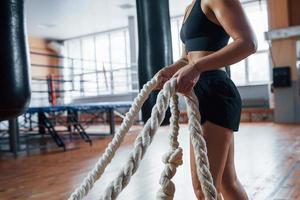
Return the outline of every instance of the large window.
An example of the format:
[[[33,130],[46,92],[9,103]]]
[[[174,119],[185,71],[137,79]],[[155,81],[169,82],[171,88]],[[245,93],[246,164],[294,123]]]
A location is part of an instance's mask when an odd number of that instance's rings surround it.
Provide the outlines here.
[[[107,94],[114,94],[127,93],[132,90],[131,77],[130,54],[129,47],[128,28],[114,31],[105,32],[103,33],[90,36],[73,39],[65,41],[65,45],[66,47],[68,60],[66,69],[64,69],[64,73],[65,79],[70,79],[73,81],[65,84],[65,90],[72,90],[72,97],[87,96],[93,96]]]
[[[172,42],[173,60],[176,61],[182,54],[182,45],[180,37],[180,30],[182,23],[182,17],[174,17],[176,18],[172,18],[171,22],[171,26]]]
[[[250,56],[244,60],[231,66],[231,77],[237,85],[246,85],[266,83],[270,81],[270,66],[268,44],[264,38],[264,34],[268,29],[268,23],[267,8],[266,1],[254,1],[250,3],[244,3],[243,7],[246,14],[258,39],[258,48],[257,53]],[[175,62],[181,55],[181,41],[179,35],[179,29],[180,31],[183,16],[173,18],[171,23],[172,31],[173,58]],[[229,41],[232,42],[232,40]]]
[[[231,71],[232,79],[239,85],[243,85],[263,83],[270,81],[270,70],[269,51],[269,47],[267,42],[264,38],[264,34],[268,29],[268,22],[267,9],[266,0],[261,2],[256,2],[244,4],[244,9],[250,22],[255,33],[257,37],[258,43],[258,48],[257,52],[239,63],[235,64],[231,66]]]

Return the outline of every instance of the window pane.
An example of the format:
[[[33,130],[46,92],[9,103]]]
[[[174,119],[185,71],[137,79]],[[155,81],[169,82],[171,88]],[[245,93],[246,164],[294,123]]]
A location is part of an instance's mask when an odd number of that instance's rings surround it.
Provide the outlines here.
[[[235,83],[237,85],[245,85],[246,83],[246,72],[245,61],[243,60],[235,64],[230,66],[231,78]]]
[[[266,2],[263,1],[259,3],[258,2],[246,4],[243,5],[244,8],[247,16],[254,31],[257,37],[258,43],[258,50],[261,50],[268,49],[268,44],[266,40],[265,42],[264,36],[264,32],[268,31],[268,20],[267,7]]]
[[[94,38],[92,37],[86,37],[82,39],[82,56],[83,60],[82,62],[83,74],[81,78],[82,78],[82,85],[85,97],[86,96],[93,96],[97,95],[97,81],[96,83],[97,78],[96,74],[95,57],[95,53]]]
[[[96,50],[97,68],[98,72],[99,70],[98,76],[98,80],[99,94],[106,94],[111,92],[111,82],[110,69],[111,71],[110,62],[110,53],[109,42],[109,38],[108,34],[103,34],[96,37]]]
[[[173,61],[175,61],[179,59],[180,58],[179,39],[178,24],[178,20],[176,19],[177,20],[173,20],[171,24],[172,43],[173,59]]]
[[[115,32],[111,34],[111,61],[113,65],[112,66],[113,70],[115,68],[125,67],[126,59],[126,55],[125,36],[124,31],[119,31],[121,32]]]
[[[100,73],[98,74],[99,80],[98,84],[99,90],[99,94],[101,95],[111,93],[111,73],[108,71],[104,71],[106,72]]]
[[[103,34],[96,37],[96,57],[98,62],[103,63],[108,63],[110,59],[109,56],[110,53],[108,52],[110,51],[109,46],[109,38],[107,34]]]
[[[80,86],[80,76],[82,73],[81,49],[81,43],[80,39],[74,39],[66,42],[67,48],[67,54],[70,59],[69,60],[67,68],[68,67],[73,68],[68,74],[64,74],[64,78],[68,80],[72,80],[72,83],[66,85],[65,83],[64,88],[67,91],[71,91],[67,93],[65,93],[65,101],[66,103],[70,102],[72,98],[80,96],[80,90],[79,92]]]
[[[128,29],[122,29],[124,30],[103,33],[92,36],[66,41],[66,45],[68,46],[67,56],[77,58],[72,61],[67,62],[70,68],[73,68],[70,73],[68,70],[65,74],[69,74],[75,82],[71,84],[70,83],[66,84],[66,88],[73,88],[77,90],[77,92],[72,92],[77,96],[82,95],[87,96],[129,92],[132,89],[130,55],[130,45]]]
[[[125,93],[128,89],[128,85],[126,84],[127,80],[127,70],[124,69],[122,70],[113,71],[115,72],[113,74],[115,79],[114,80],[114,93]]]
[[[126,46],[125,39],[126,39],[124,31],[119,31],[111,34],[111,64],[113,72],[114,93],[118,93],[125,92],[127,88],[128,83],[127,82],[127,71],[123,69],[127,68],[126,67]]]
[[[125,37],[126,41],[125,39],[126,53],[126,64],[129,64],[131,62],[130,55],[131,55],[130,52],[130,43],[129,34],[127,30],[125,32]]]
[[[126,70],[126,82],[127,90],[128,92],[132,91],[132,64],[129,62],[131,62],[130,55],[130,46],[129,35],[128,30],[125,31],[126,35],[126,42],[125,40],[126,44],[126,66],[125,64]]]
[[[183,17],[182,17],[178,19],[178,28],[179,34],[178,32],[179,36],[179,43],[180,43],[179,47],[180,51],[179,50],[181,56],[182,54],[182,46],[183,44],[180,37],[180,32],[182,25],[183,21]]]
[[[83,64],[83,68],[84,72],[95,72],[95,52],[94,39],[93,37],[90,37],[82,39],[82,52]]]
[[[257,53],[249,57],[248,59],[249,81],[252,82],[256,82],[269,81],[270,77],[270,68],[268,54],[269,53],[266,52],[262,53]]]

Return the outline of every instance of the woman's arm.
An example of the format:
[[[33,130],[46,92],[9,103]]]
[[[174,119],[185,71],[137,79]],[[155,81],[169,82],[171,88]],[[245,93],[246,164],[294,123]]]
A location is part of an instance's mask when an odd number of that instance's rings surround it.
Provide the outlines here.
[[[162,89],[165,82],[169,80],[179,69],[187,65],[188,64],[187,53],[186,55],[185,45],[182,45],[182,55],[180,59],[179,59],[175,62],[174,63],[163,68],[155,75],[158,76],[159,82],[156,89]]]
[[[189,95],[193,88],[199,76],[202,72],[220,68],[237,62],[245,58],[256,51],[257,47],[257,41],[255,36],[251,28],[240,3],[239,0],[204,0],[204,1],[212,11],[221,25],[225,30],[233,39],[234,41],[230,44],[219,50],[190,63],[184,67],[183,67],[174,74],[174,77],[177,77],[177,91],[185,95]]]
[[[199,59],[194,63],[197,71],[201,73],[201,72],[220,68],[229,65],[233,64],[245,58],[255,52],[257,48],[257,42],[256,37],[250,25],[239,1],[240,0],[206,0],[204,2],[207,6],[214,14],[221,25],[229,35],[233,38],[233,42],[221,49],[209,55]]]

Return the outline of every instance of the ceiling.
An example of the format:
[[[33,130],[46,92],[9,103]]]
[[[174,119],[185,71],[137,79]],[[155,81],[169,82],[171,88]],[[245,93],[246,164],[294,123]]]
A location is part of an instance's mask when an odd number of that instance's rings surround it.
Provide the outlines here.
[[[30,36],[52,39],[59,39],[61,40],[83,35],[94,33],[117,28],[127,26],[127,17],[131,15],[136,15],[135,0],[26,0],[25,4],[28,32]],[[182,15],[186,7],[192,0],[170,0],[170,15],[173,16]],[[121,5],[127,9],[120,8]]]

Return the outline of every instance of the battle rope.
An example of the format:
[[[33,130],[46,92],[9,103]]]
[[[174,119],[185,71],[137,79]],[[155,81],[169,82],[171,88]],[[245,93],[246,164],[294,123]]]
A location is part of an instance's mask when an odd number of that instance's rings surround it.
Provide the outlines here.
[[[171,127],[171,131],[169,136],[170,142],[169,141],[170,149],[165,155],[164,155],[162,160],[165,164],[165,168],[161,175],[159,183],[160,183],[161,187],[157,193],[157,199],[172,200],[174,196],[175,190],[175,186],[171,179],[175,174],[176,172],[176,168],[180,165],[182,164],[182,150],[179,146],[178,138],[179,130],[179,116],[178,101],[178,97],[175,93],[171,98],[170,102],[171,114],[170,123]]]
[[[157,199],[162,199],[166,200],[173,199],[175,191],[175,186],[171,179],[175,174],[177,166],[182,164],[182,150],[179,146],[177,139],[179,127],[178,122],[179,118],[178,101],[176,93],[176,78],[167,81],[157,97],[156,105],[152,108],[151,117],[146,123],[142,131],[136,139],[134,143],[134,149],[131,153],[125,165],[114,180],[108,185],[100,199],[108,200],[115,199],[128,184],[132,175],[135,173],[143,157],[164,117],[170,101],[172,115],[171,120],[170,151],[164,156],[163,161],[166,165],[165,169],[162,174],[160,180],[161,187],[157,194]],[[135,117],[137,115],[146,99],[156,86],[159,80],[155,77],[145,84],[141,91],[135,99],[132,106],[124,118],[120,128],[92,170],[87,176],[82,183],[69,198],[69,200],[81,200],[89,192],[96,180],[100,178],[106,167],[110,162],[120,145],[129,129],[132,125]],[[207,200],[219,200],[216,190],[213,184],[213,180],[209,170],[206,145],[200,124],[200,116],[197,98],[193,92],[192,97],[184,97],[187,103],[187,107],[189,122],[189,130],[191,134],[191,139],[195,154],[196,167],[198,178],[201,184],[204,195]]]

